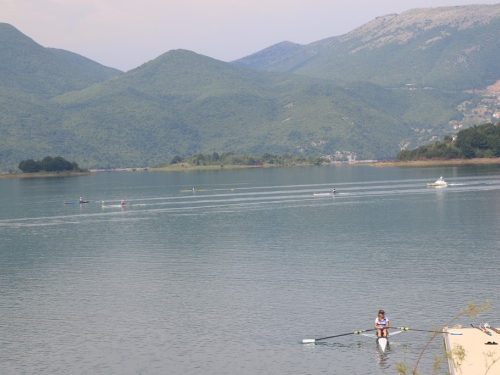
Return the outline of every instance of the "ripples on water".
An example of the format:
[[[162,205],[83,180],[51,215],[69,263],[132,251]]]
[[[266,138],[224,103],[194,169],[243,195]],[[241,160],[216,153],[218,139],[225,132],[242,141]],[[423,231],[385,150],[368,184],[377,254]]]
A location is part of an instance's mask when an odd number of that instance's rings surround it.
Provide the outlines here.
[[[497,274],[500,213],[500,177],[497,169],[448,168],[450,187],[437,190],[425,186],[444,172],[436,169],[377,169],[369,167],[286,169],[183,174],[126,173],[98,174],[85,178],[59,180],[23,181],[0,181],[3,194],[0,215],[0,296],[1,332],[0,373],[178,374],[395,374],[394,364],[404,360],[412,365],[428,337],[425,333],[406,332],[393,338],[387,356],[381,356],[373,339],[357,336],[347,336],[311,345],[298,344],[304,338],[314,338],[371,328],[378,308],[386,309],[393,325],[430,329],[454,316],[469,302],[498,301]],[[82,195],[90,199],[104,200],[105,204],[61,205],[69,197]],[[481,318],[495,325],[497,306]],[[116,206],[121,198],[133,204],[123,209]],[[336,196],[316,196],[312,193],[325,193],[337,188]],[[207,191],[179,193],[194,186]],[[442,342],[438,339],[431,349],[437,352]],[[423,362],[428,369],[432,360],[431,355]]]

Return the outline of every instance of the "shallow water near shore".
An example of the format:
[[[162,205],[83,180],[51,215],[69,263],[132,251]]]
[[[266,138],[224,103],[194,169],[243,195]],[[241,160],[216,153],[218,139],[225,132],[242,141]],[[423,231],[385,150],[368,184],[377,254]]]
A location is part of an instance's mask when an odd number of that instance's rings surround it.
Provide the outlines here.
[[[378,351],[375,340],[354,334],[310,345],[300,344],[301,340],[372,328],[378,309],[384,308],[392,325],[431,330],[455,316],[469,301],[480,304],[491,298],[492,309],[471,321],[463,317],[455,323],[485,322],[500,327],[498,276],[500,237],[500,165],[413,168],[375,168],[368,166],[344,166],[206,171],[183,173],[115,172],[63,179],[0,179],[0,374],[65,373],[113,374],[396,374],[395,365],[403,361],[412,366],[429,337],[424,332],[406,332],[392,338],[385,357]],[[434,352],[439,353],[442,342],[438,337],[421,365],[420,373],[430,373]],[[425,185],[442,175],[449,184],[447,188],[429,188]],[[76,201],[80,197],[105,203],[63,205],[62,201]],[[334,187],[339,192],[334,196],[312,194],[331,192]],[[131,205],[117,207],[122,198]],[[180,193],[195,187],[197,192]]]

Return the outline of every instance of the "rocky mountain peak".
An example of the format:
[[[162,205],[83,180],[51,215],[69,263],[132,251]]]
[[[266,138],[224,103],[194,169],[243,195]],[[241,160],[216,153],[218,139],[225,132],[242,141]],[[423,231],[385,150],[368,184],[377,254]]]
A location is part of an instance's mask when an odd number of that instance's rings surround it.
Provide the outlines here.
[[[348,42],[354,39],[358,39],[364,44],[356,50],[367,48],[372,49],[391,43],[395,43],[403,44],[429,30],[440,27],[453,28],[459,30],[463,30],[479,26],[488,23],[493,20],[500,17],[500,4],[493,5],[471,5],[412,9],[400,14],[390,14],[378,17],[374,20],[363,25],[339,38],[340,42]],[[446,36],[444,32],[443,37]]]

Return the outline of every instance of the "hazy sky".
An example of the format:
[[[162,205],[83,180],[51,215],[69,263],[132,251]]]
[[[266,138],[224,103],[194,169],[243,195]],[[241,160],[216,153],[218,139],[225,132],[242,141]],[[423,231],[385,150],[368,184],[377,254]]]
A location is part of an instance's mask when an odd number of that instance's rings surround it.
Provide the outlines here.
[[[400,13],[413,8],[459,5],[475,3],[494,4],[500,0],[276,0],[0,0],[0,22],[9,23],[43,46],[63,49],[80,54],[102,64],[126,71],[136,67],[172,49],[186,49],[224,61],[231,61],[248,55],[284,40],[302,44],[306,44],[325,38],[344,34],[376,17],[390,13]]]

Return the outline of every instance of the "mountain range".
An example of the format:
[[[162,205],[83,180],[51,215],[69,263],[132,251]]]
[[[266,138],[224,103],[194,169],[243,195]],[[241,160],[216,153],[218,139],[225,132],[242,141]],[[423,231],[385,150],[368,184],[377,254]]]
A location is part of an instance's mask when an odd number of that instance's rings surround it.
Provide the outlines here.
[[[380,17],[342,36],[329,38],[306,45],[301,45],[285,42],[276,45],[234,62],[238,65],[264,70],[294,73],[319,78],[349,80],[364,80],[385,86],[395,86],[409,84],[452,90],[481,89],[496,82],[500,76],[500,66],[497,62],[500,51],[500,44],[497,39],[500,29],[500,4],[415,9],[399,14],[391,14]]]
[[[461,127],[491,121],[500,113],[499,87],[494,84],[500,80],[500,4],[410,10],[401,14],[380,17],[345,35],[303,45],[284,42],[231,63],[223,62],[185,50],[172,50],[128,72],[106,67],[74,53],[41,46],[11,25],[0,25],[0,169],[13,169],[24,159],[59,155],[86,168],[149,166],[167,161],[176,155],[186,156],[201,152],[290,153],[343,158],[355,156],[359,158],[394,158],[401,148],[416,146],[456,132]]]

